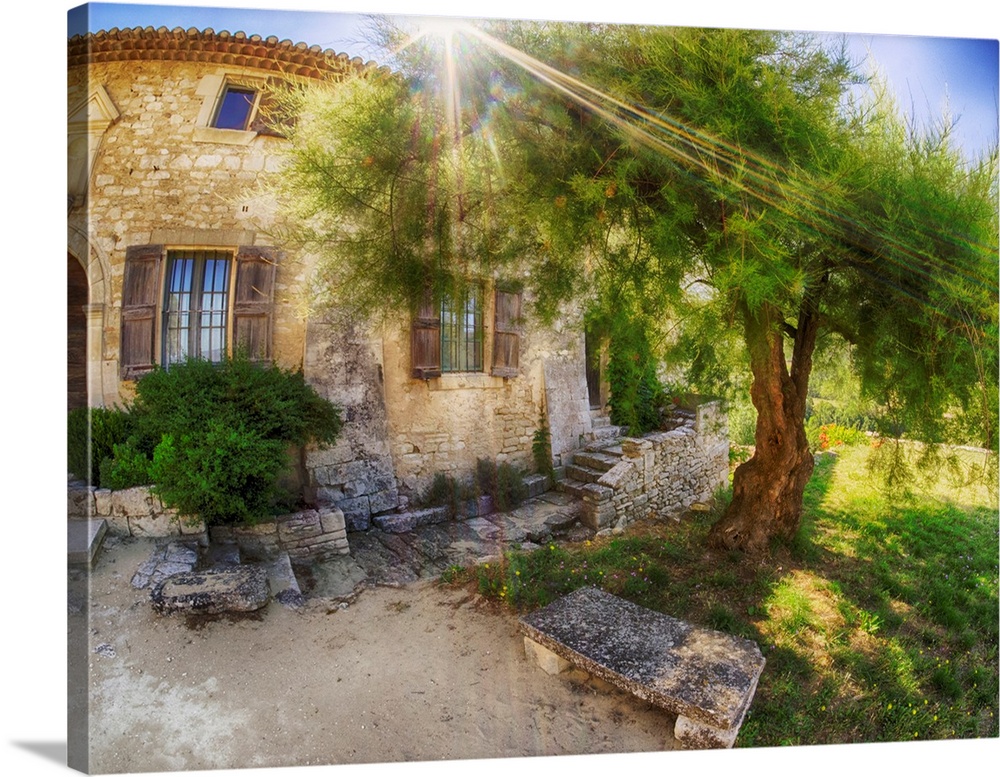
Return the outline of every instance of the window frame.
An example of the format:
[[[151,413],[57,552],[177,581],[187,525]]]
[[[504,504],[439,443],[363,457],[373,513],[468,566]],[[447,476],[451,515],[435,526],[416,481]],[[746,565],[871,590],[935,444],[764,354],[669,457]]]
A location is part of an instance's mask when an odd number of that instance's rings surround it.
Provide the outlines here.
[[[226,131],[243,132],[249,131],[255,119],[260,103],[262,90],[258,85],[226,79],[223,84],[218,96],[209,126],[214,129]],[[252,95],[242,126],[219,126],[219,122],[226,104],[227,95],[238,93]]]
[[[161,285],[161,303],[158,363],[167,369],[173,364],[192,358],[201,358],[217,363],[231,354],[233,298],[235,281],[236,249],[217,249],[167,248],[165,254],[164,273]],[[189,289],[173,289],[174,269],[178,261],[190,261]],[[208,262],[226,261],[222,288],[215,288],[217,273],[213,272],[211,290],[206,289],[206,270]],[[188,341],[182,348],[179,341],[176,356],[170,341],[172,331],[187,331],[183,338]],[[206,296],[223,298],[223,307],[204,306]],[[186,308],[177,309],[171,301],[184,295],[189,298]],[[211,331],[221,331],[221,345],[216,349],[212,348]],[[187,325],[175,326],[171,323],[173,316],[187,316]],[[204,337],[207,330],[209,334],[209,356],[204,353]],[[212,350],[218,350],[218,358],[211,358]],[[206,313],[210,318],[208,325],[203,325]],[[180,270],[183,283],[184,270]],[[221,315],[221,325],[217,320]]]

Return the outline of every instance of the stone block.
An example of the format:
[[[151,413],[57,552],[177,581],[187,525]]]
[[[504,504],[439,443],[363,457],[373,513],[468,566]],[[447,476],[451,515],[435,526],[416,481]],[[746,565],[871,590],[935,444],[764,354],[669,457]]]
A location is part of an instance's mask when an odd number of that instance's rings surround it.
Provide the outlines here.
[[[316,510],[307,510],[278,517],[275,521],[279,543],[283,544],[317,536],[323,533],[320,521],[319,514]]]
[[[343,512],[348,531],[367,531],[370,527],[371,514],[369,500],[367,496],[345,499],[338,501],[336,506]]]
[[[755,642],[720,632],[699,627],[639,606],[593,587],[583,588],[521,618],[519,624],[524,636],[586,671],[642,699],[677,715],[681,728],[674,736],[686,747],[731,747],[752,701],[765,661]]]
[[[67,493],[67,515],[71,517],[86,518],[96,515],[95,508],[94,489],[87,487],[70,487]]]
[[[525,652],[529,659],[535,661],[542,670],[551,675],[555,675],[568,670],[572,666],[570,662],[555,653],[547,648],[525,636],[524,643]]]
[[[152,495],[147,487],[138,486],[131,488],[114,491],[111,497],[111,514],[115,516],[124,516],[129,518],[153,515],[154,509]]]
[[[234,568],[196,572],[186,572],[169,576],[152,588],[150,598],[153,608],[160,614],[180,613],[189,614],[217,614],[227,612],[246,612],[258,610],[265,606],[270,598],[267,575],[264,569],[255,566],[243,565]]]
[[[113,492],[109,489],[101,489],[94,490],[94,507],[96,516],[106,516],[111,514],[111,497]]]
[[[180,535],[180,526],[174,515],[162,512],[150,515],[129,516],[128,521],[131,535],[135,537],[164,537]]]
[[[319,511],[319,519],[324,533],[329,533],[346,532],[346,526],[345,515],[343,511],[336,508]]]
[[[368,495],[370,513],[381,513],[396,509],[399,505],[399,495],[397,489],[393,489],[383,490]]]

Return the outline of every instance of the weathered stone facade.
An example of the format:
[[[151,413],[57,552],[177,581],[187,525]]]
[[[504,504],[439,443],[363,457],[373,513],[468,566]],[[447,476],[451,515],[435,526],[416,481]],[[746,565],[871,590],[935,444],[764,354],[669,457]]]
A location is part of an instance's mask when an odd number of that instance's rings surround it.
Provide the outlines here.
[[[576,311],[552,328],[533,322],[527,298],[517,367],[500,375],[492,373],[493,295],[484,293],[482,371],[447,373],[424,380],[413,376],[409,316],[375,328],[310,310],[307,289],[314,260],[275,243],[281,227],[264,185],[268,176],[279,174],[287,140],[253,122],[244,130],[213,127],[215,113],[230,85],[260,87],[275,77],[306,83],[337,79],[373,66],[313,47],[238,33],[135,28],[75,37],[69,42],[69,254],[86,272],[90,295],[86,311],[86,391],[90,405],[113,406],[129,399],[135,390],[124,349],[123,323],[132,312],[123,301],[127,263],[137,248],[163,250],[154,298],[147,300],[152,364],[163,362],[166,268],[170,250],[216,250],[233,253],[263,251],[276,266],[268,325],[270,358],[281,367],[302,370],[309,384],[343,409],[346,425],[335,447],[301,452],[300,468],[307,499],[334,505],[345,512],[350,529],[365,529],[373,517],[401,509],[440,472],[469,478],[479,457],[532,468],[532,440],[544,413],[550,428],[554,462],[586,440],[593,429],[585,375],[582,317]],[[234,317],[231,302],[227,327],[231,337]]]

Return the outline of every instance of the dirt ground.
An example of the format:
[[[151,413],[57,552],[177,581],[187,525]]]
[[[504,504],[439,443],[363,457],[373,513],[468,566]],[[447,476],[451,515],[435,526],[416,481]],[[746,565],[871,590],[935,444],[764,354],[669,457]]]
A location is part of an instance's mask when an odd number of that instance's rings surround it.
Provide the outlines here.
[[[495,610],[467,592],[426,582],[403,588],[369,588],[345,609],[327,600],[313,600],[297,612],[272,602],[258,617],[190,621],[183,617],[155,615],[147,601],[147,592],[131,588],[130,577],[152,549],[150,541],[130,540],[105,549],[91,577],[89,634],[82,615],[70,616],[71,640],[86,640],[89,681],[91,772],[100,773],[466,759],[573,754],[647,752],[674,748],[671,716],[576,670],[552,678],[526,659],[514,616]]]

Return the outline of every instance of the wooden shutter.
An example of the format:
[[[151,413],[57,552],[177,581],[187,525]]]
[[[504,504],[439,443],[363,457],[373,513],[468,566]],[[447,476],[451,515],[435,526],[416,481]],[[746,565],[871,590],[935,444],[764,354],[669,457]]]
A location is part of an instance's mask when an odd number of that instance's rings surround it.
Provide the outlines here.
[[[269,361],[272,357],[272,340],[275,280],[277,264],[281,255],[274,247],[242,246],[237,250],[235,288],[233,306],[233,349],[244,352],[252,361]]]
[[[160,245],[129,246],[126,251],[122,296],[121,343],[119,358],[121,379],[134,380],[153,369],[155,362],[156,313],[159,299],[160,265],[164,247]]]
[[[519,352],[521,332],[521,310],[522,296],[520,292],[507,291],[498,287],[495,291],[495,306],[492,375],[507,378],[516,377],[519,373]]]
[[[441,339],[440,306],[429,292],[424,295],[414,314],[412,327],[411,348],[413,377],[424,380],[441,376]]]

